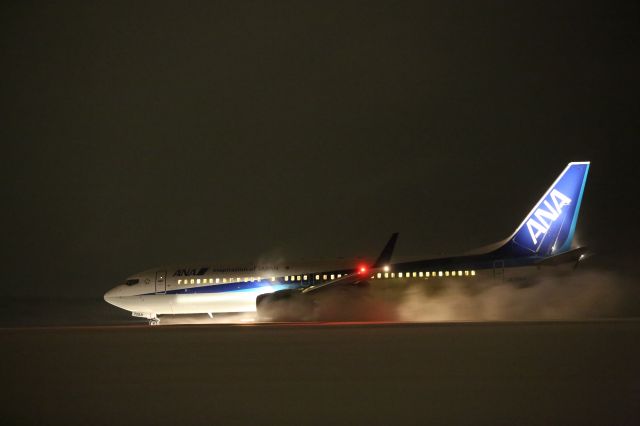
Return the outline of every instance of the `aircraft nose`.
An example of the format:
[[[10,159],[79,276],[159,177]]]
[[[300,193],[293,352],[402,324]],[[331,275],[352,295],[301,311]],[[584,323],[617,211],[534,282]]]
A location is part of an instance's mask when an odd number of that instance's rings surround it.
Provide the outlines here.
[[[117,286],[107,291],[104,295],[104,300],[108,303],[115,305],[114,301],[119,295],[119,287],[121,286]]]

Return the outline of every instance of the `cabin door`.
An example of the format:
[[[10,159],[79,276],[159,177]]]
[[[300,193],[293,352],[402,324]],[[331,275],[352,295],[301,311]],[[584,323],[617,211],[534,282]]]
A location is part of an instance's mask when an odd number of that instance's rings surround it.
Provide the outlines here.
[[[165,294],[166,292],[166,271],[157,271],[156,273],[155,284],[155,293],[158,294]]]
[[[504,261],[502,260],[497,260],[493,262],[493,273],[494,279],[501,281],[505,280],[504,279]]]

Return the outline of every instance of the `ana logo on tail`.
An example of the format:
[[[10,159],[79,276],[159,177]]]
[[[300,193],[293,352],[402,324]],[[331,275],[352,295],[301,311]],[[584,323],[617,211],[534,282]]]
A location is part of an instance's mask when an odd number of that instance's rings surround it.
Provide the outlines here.
[[[538,237],[548,231],[550,227],[560,215],[563,207],[569,205],[572,200],[561,192],[555,189],[553,189],[550,194],[550,198],[554,206],[547,200],[544,201],[544,206],[546,206],[546,211],[544,208],[540,207],[536,210],[533,216],[529,218],[526,224],[533,243],[535,245],[537,245]]]

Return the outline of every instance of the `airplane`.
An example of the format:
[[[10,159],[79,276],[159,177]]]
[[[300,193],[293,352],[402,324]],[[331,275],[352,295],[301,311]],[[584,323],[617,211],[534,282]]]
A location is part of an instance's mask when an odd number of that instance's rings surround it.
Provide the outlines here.
[[[383,280],[389,285],[405,285],[418,281],[435,281],[451,279],[475,280],[479,279],[516,280],[538,273],[542,269],[568,265],[574,267],[584,258],[587,248],[572,246],[590,163],[586,161],[569,163],[511,235],[504,240],[459,256],[392,262],[392,257],[398,234],[393,234],[373,264],[362,260],[345,260],[304,263],[281,262],[269,264],[221,265],[216,264],[167,266],[146,270],[130,276],[122,283],[105,293],[104,301],[131,312],[134,317],[146,318],[152,326],[160,323],[158,315],[201,314],[240,313],[249,312],[256,313],[259,320],[278,320],[278,312],[282,311],[286,320],[311,320],[318,301],[318,295],[333,289],[358,288]],[[292,319],[290,309],[280,309],[293,301],[297,305]]]

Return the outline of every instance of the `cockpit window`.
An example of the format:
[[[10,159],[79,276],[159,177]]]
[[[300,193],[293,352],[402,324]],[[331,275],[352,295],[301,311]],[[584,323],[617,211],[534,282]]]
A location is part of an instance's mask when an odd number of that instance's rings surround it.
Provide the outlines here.
[[[126,280],[125,284],[128,286],[131,286],[139,283],[139,279],[128,279],[130,280]]]

